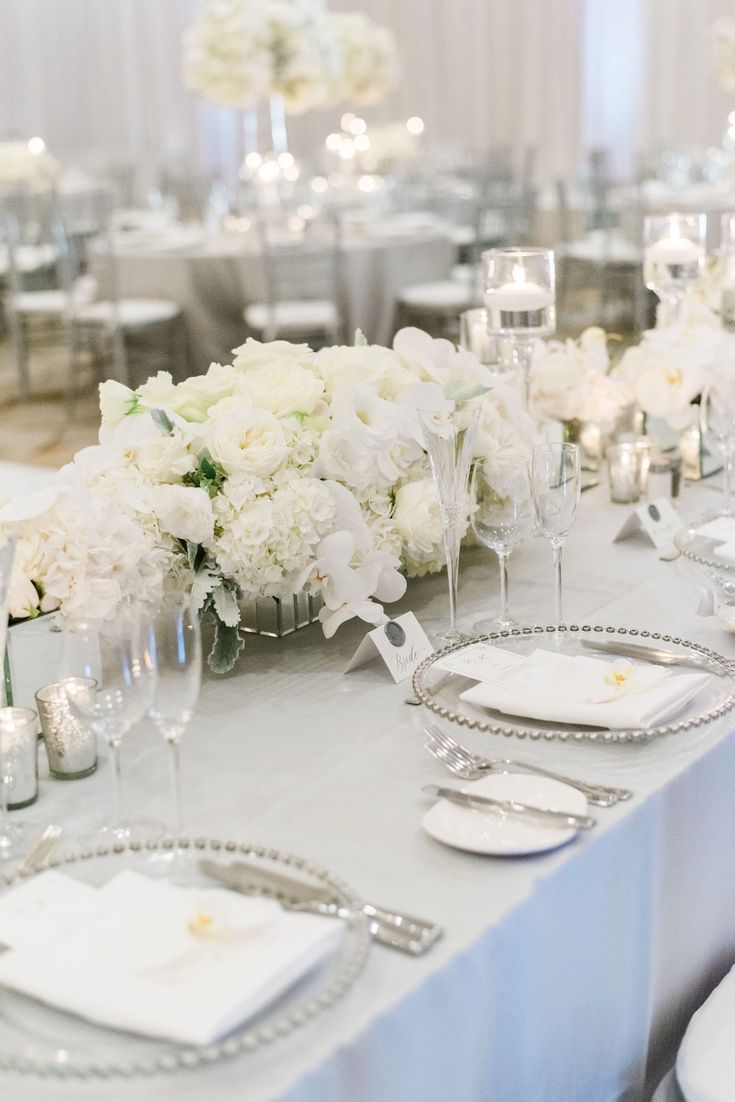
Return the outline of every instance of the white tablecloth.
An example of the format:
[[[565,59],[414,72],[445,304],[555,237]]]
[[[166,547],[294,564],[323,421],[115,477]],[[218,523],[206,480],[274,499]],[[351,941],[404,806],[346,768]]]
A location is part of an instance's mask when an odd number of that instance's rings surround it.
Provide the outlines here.
[[[204,372],[212,361],[231,363],[231,350],[243,342],[247,334],[243,318],[244,305],[265,299],[262,260],[248,239],[234,236],[207,239],[199,245],[159,252],[152,246],[134,248],[129,246],[117,253],[120,295],[131,297],[142,296],[174,299],[184,311],[189,362],[181,367],[180,376]],[[392,237],[350,236],[345,239],[342,266],[341,306],[349,344],[355,329],[360,327],[370,343],[390,344],[394,330],[396,295],[408,284],[447,278],[456,252],[447,232],[427,230],[420,234]]]
[[[424,958],[414,959],[375,947],[366,971],[340,1006],[271,1048],[206,1069],[138,1082],[55,1083],[0,1074],[3,1098],[45,1102],[265,1102],[644,1102],[673,1059],[688,1019],[735,960],[735,749],[734,722],[641,746],[538,745],[473,736],[486,750],[536,759],[589,778],[632,787],[635,799],[610,810],[596,809],[599,826],[558,853],[513,860],[483,858],[446,849],[423,834],[419,822],[426,805],[420,787],[447,776],[422,747],[419,709],[405,706],[406,686],[394,686],[378,665],[342,672],[364,629],[352,623],[326,643],[316,625],[284,640],[253,639],[234,675],[205,681],[199,712],[182,746],[186,822],[193,833],[258,841],[305,854],[338,872],[369,899],[432,918],[446,927],[446,937]],[[611,545],[628,509],[607,504],[605,489],[584,494],[564,560],[568,620],[669,630],[733,655],[733,640],[713,620],[694,615],[695,595],[682,579],[680,562],[664,562],[639,538]],[[38,823],[63,822],[70,832],[109,810],[110,770],[105,758],[96,776],[70,784],[43,780],[40,800],[22,816]],[[138,813],[170,814],[166,750],[151,732],[139,731],[122,746],[127,795]],[[546,624],[552,615],[551,556],[548,543],[533,539],[511,559],[511,600],[516,613]],[[461,610],[483,613],[498,590],[494,556],[478,549],[463,558]],[[446,608],[444,576],[413,583],[403,604],[425,617]],[[717,498],[706,486],[686,493],[685,512],[710,508]]]

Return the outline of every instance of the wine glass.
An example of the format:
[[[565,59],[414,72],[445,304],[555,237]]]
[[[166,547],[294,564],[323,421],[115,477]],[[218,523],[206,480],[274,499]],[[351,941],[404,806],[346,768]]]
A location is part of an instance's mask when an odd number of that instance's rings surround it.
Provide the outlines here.
[[[192,717],[199,695],[202,671],[202,649],[198,612],[191,601],[165,604],[148,625],[149,646],[154,659],[158,674],[149,710],[149,716],[169,747],[175,810],[174,830],[177,837],[182,834],[182,810],[180,764],[180,740]]]
[[[60,678],[73,716],[97,736],[105,739],[110,749],[113,768],[114,794],[114,818],[104,820],[82,834],[82,842],[92,848],[149,841],[161,837],[164,832],[163,824],[153,819],[129,818],[124,810],[120,755],[122,741],[134,725],[146,716],[152,700],[156,681],[155,655],[150,651],[145,619],[139,608],[122,611],[114,622],[97,623],[89,621],[70,622],[65,627],[61,649]],[[89,690],[89,678],[97,682],[94,691]]]
[[[474,464],[471,479],[471,521],[473,530],[480,541],[497,553],[499,565],[501,610],[498,618],[478,622],[475,626],[477,632],[511,628],[518,625],[509,614],[508,597],[508,559],[515,547],[530,533],[533,520],[533,504],[528,464],[517,456],[491,460],[482,458]]]
[[[429,457],[434,483],[438,492],[447,570],[449,601],[449,627],[433,634],[440,643],[458,642],[465,637],[457,630],[457,603],[458,569],[461,539],[466,521],[469,474],[479,417],[479,408],[475,403],[458,401],[423,407],[419,407],[417,411]]]
[[[709,381],[702,395],[700,406],[700,419],[702,434],[711,437],[717,442],[723,458],[723,513],[730,513],[733,461],[735,454],[735,377],[719,374]]]
[[[562,623],[562,549],[575,518],[581,490],[581,470],[579,445],[566,443],[550,443],[535,446],[533,450],[531,473],[532,492],[539,528],[542,535],[551,541],[553,554],[555,585],[555,622],[558,628]]]

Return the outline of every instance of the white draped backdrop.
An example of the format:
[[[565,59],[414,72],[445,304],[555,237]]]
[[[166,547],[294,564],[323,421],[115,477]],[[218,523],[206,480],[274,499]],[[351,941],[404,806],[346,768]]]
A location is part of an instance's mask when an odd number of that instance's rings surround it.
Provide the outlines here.
[[[395,29],[403,59],[403,82],[389,101],[366,112],[368,119],[386,121],[421,114],[430,140],[481,149],[510,144],[518,153],[530,145],[538,147],[538,172],[543,176],[572,175],[585,149],[607,146],[621,175],[631,170],[637,151],[652,146],[718,144],[733,100],[717,88],[707,30],[718,15],[735,8],[734,0],[330,0],[334,9],[360,9]],[[234,112],[209,107],[185,91],[180,80],[179,40],[197,5],[197,0],[0,0],[0,139],[40,133],[61,159],[101,157],[138,160],[151,172],[175,156],[218,171],[232,172],[238,156],[238,125]],[[338,109],[291,121],[290,130],[295,149],[305,151],[335,125]]]

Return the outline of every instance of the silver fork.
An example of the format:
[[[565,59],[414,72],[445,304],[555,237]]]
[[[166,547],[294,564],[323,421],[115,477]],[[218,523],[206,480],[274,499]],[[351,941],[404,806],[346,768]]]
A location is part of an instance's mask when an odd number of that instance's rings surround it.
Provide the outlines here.
[[[489,759],[475,754],[463,747],[444,731],[429,723],[424,727],[428,738],[426,749],[452,772],[464,779],[476,779],[490,772],[527,772],[551,778],[568,784],[582,792],[592,804],[609,807],[632,796],[631,790],[586,782],[521,761],[504,758]]]

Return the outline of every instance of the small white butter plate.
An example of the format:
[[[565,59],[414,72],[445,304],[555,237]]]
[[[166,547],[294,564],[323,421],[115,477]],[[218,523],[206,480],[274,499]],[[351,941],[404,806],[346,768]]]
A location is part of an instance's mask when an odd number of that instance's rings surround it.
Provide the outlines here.
[[[489,808],[480,810],[461,806],[442,798],[428,810],[422,820],[422,827],[434,839],[454,848],[485,855],[502,856],[520,856],[552,850],[572,840],[579,831],[569,827],[550,825],[532,817],[513,813],[508,814]],[[501,800],[515,800],[528,804],[578,814],[587,814],[587,800],[583,794],[570,786],[548,778],[517,773],[496,773],[471,782],[452,779],[452,786],[477,794]]]

